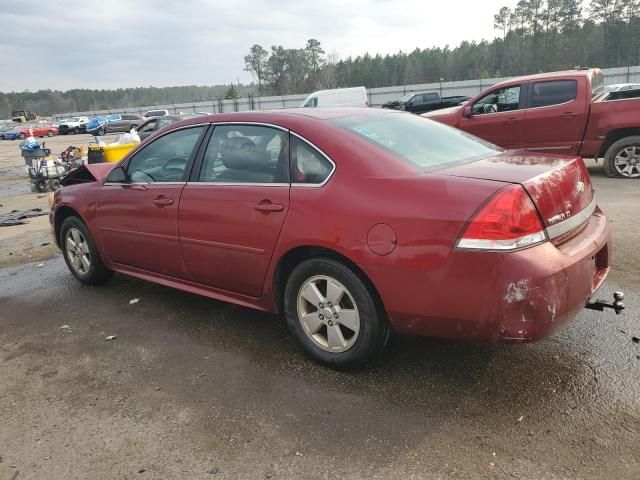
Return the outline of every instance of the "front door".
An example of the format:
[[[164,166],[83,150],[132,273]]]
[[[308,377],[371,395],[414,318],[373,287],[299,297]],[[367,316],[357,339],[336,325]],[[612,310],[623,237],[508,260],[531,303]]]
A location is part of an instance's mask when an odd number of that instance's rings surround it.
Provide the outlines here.
[[[525,147],[524,129],[525,110],[521,109],[521,85],[513,85],[491,91],[474,102],[471,107],[471,116],[467,118],[461,117],[459,128],[490,142],[507,149],[520,149]]]
[[[140,150],[126,164],[127,181],[123,183],[105,183],[100,191],[97,208],[97,221],[104,254],[115,263],[173,277],[185,277],[178,235],[178,208],[188,168],[205,127],[200,126],[173,131],[158,138]]]
[[[216,125],[201,162],[201,167],[184,189],[180,203],[179,226],[183,257],[191,278],[198,283],[227,291],[252,297],[260,296],[271,257],[288,211],[290,186],[289,181],[288,132],[272,127],[243,124],[241,125]]]

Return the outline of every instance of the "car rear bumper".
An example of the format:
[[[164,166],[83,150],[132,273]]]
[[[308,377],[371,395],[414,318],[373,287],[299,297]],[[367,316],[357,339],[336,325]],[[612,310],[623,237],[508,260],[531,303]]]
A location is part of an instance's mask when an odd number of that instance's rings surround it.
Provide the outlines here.
[[[457,339],[499,342],[527,342],[546,337],[578,314],[606,278],[609,268],[611,238],[606,216],[597,208],[583,229],[572,238],[557,246],[550,242],[515,252],[480,252],[452,251],[443,267],[433,271],[388,271],[373,280],[380,292],[394,330],[399,333]]]

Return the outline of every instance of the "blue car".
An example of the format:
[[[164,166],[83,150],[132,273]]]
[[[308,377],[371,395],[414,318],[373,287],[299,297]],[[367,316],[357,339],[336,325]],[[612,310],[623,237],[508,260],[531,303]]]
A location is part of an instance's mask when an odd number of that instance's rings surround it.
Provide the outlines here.
[[[106,133],[105,125],[112,122],[119,121],[122,117],[118,114],[111,114],[113,115],[101,116],[96,116],[91,119],[85,126],[86,132],[95,135],[102,135]]]
[[[24,132],[21,131],[16,129],[13,129],[0,133],[0,137],[4,140],[14,140],[22,138],[24,138]]]

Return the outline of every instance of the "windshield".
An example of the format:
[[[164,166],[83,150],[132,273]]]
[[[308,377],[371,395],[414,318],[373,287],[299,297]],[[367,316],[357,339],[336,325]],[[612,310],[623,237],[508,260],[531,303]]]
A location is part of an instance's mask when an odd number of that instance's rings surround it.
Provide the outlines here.
[[[414,93],[408,93],[399,100],[401,102],[405,102],[405,103],[409,101],[414,95]]]
[[[375,116],[361,116],[337,118],[330,122],[365,139],[387,150],[421,170],[430,170],[461,162],[471,161],[494,155],[502,150],[498,147],[473,136],[467,133],[415,115],[398,113]]]

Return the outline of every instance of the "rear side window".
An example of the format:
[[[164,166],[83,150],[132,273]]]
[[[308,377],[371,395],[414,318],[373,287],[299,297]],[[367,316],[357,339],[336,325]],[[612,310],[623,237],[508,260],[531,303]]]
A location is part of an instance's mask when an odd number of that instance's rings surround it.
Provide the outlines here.
[[[125,120],[138,120],[138,117],[135,115],[122,115],[122,119]]]
[[[558,80],[554,81],[538,82],[532,84],[532,96],[531,107],[540,107],[556,105],[572,101],[576,99],[577,93],[577,82],[574,80]]]
[[[292,135],[291,146],[291,175],[292,183],[301,184],[322,184],[329,176],[333,169],[333,165],[326,159],[322,153],[305,142]]]

